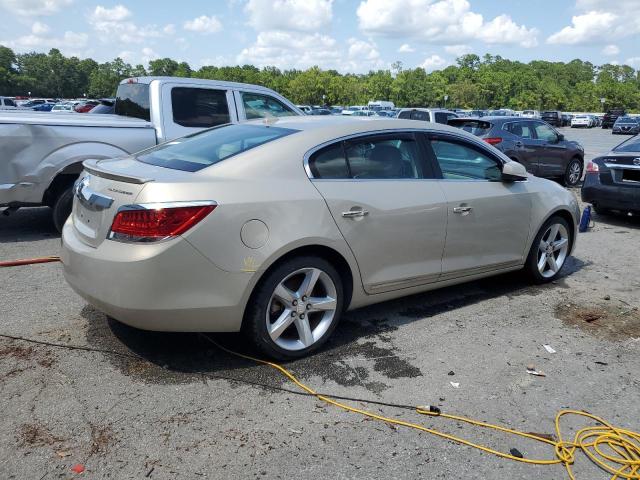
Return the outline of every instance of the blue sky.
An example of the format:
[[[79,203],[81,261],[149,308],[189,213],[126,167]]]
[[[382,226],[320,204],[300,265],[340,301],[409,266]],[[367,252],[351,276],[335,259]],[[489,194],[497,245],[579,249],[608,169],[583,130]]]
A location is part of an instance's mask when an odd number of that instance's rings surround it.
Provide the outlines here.
[[[460,54],[470,52],[479,54],[490,53],[525,62],[535,59],[563,61],[579,58],[596,63],[624,63],[640,70],[640,0],[277,0],[186,0],[182,2],[152,2],[148,0],[0,0],[0,43],[20,52],[43,51],[56,47],[66,54],[106,61],[119,56],[131,64],[144,63],[160,56],[186,61],[192,66],[250,64],[259,66],[274,65],[280,68],[307,68],[313,65],[348,72],[365,72],[370,69],[387,68],[395,61],[401,61],[406,68],[422,66],[429,71],[446,67]]]

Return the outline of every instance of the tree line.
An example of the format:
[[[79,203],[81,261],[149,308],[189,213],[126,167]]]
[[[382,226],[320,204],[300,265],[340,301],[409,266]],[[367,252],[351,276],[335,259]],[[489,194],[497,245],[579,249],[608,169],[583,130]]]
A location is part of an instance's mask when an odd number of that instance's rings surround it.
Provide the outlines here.
[[[602,111],[601,99],[606,98],[605,108],[623,107],[630,111],[640,111],[640,72],[629,66],[608,64],[599,66],[577,59],[567,63],[543,61],[519,62],[488,54],[481,57],[472,53],[459,57],[454,65],[429,73],[422,68],[404,68],[401,62],[395,62],[389,70],[378,70],[363,74],[342,74],[335,70],[324,70],[316,66],[305,70],[282,70],[275,67],[235,66],[204,66],[194,71],[188,63],[166,58],[151,60],[146,67],[140,64],[133,66],[118,58],[110,62],[99,63],[89,58],[65,57],[57,48],[45,53],[16,54],[9,48],[0,45],[0,95],[28,95],[42,97],[75,98],[86,96],[90,98],[113,97],[119,81],[130,76],[162,75],[222,80],[264,85],[277,91],[296,103],[339,105],[365,104],[370,100],[391,100],[398,106],[442,106],[447,95],[446,105],[450,107],[487,109],[499,108],[577,111]]]

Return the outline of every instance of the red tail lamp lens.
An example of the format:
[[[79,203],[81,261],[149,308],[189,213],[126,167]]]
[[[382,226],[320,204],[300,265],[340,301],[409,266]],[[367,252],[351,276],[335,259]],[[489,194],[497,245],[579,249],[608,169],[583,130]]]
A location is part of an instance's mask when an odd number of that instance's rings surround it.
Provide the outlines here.
[[[136,238],[153,238],[157,239],[181,235],[198,223],[211,212],[215,209],[215,205],[192,206],[152,209],[137,209],[120,211],[114,218],[111,229],[113,234]]]
[[[499,137],[491,137],[487,138],[482,139],[487,143],[494,145],[501,143],[503,139]]]
[[[589,161],[587,165],[586,172],[589,173],[595,173],[599,172],[599,165],[591,161]]]

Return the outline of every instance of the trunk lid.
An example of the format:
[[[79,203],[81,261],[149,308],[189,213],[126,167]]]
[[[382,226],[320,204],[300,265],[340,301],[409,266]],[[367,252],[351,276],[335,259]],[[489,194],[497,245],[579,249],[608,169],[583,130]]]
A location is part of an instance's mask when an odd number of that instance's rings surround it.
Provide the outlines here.
[[[90,160],[84,162],[84,170],[75,184],[72,216],[74,227],[80,239],[85,243],[93,247],[97,247],[106,239],[115,216],[120,207],[134,203],[147,183],[159,181],[175,181],[175,173],[166,169],[142,163],[131,157],[122,159]]]
[[[630,153],[626,152],[622,153],[611,152],[603,157],[598,162],[601,168],[600,175],[600,180],[602,184],[609,185],[621,185],[640,188],[640,154],[636,153]]]

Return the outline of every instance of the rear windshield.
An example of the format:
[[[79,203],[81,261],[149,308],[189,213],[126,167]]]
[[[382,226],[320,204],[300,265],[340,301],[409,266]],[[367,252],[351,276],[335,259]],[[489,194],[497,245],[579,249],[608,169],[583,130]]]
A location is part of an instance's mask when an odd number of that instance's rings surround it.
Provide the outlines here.
[[[239,124],[216,127],[168,142],[143,152],[136,156],[137,160],[149,164],[172,169],[194,172],[215,164],[223,160],[261,145],[296,132],[296,130],[270,126]]]
[[[115,114],[125,116],[137,118],[150,121],[150,112],[149,85],[141,83],[128,83],[126,84],[120,84],[117,89],[115,105]]]
[[[640,136],[636,135],[636,136],[629,139],[615,147],[612,151],[619,152],[640,152]]]
[[[637,123],[638,121],[638,119],[634,117],[629,117],[626,116],[622,117],[618,117],[615,123]]]
[[[491,127],[491,123],[485,121],[469,119],[452,119],[448,121],[448,125],[459,128],[474,135],[478,136],[482,136],[486,134],[490,131]]]

